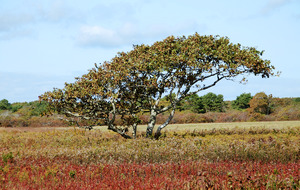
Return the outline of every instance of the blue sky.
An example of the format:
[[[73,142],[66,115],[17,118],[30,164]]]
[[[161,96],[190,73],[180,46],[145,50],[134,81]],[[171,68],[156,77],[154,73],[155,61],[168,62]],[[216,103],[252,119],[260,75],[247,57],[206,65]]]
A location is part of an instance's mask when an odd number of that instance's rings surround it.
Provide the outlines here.
[[[281,76],[264,79],[250,76],[248,84],[244,85],[231,81],[223,81],[216,86],[199,94],[201,95],[211,92],[224,95],[224,100],[232,100],[244,92],[249,92],[253,95],[262,91],[275,97],[300,97],[300,63],[299,59],[300,49],[300,0],[209,0],[122,0],[90,0],[86,1],[72,0],[0,0],[0,99],[6,99],[11,102],[20,102],[37,100],[39,95],[56,87],[62,88],[65,82],[73,82],[74,78],[86,73],[97,63],[108,61],[120,51],[130,51],[133,44],[151,44],[172,35],[177,36],[190,35],[196,32],[202,35],[213,35],[228,36],[233,43],[240,43],[244,46],[252,46],[265,51],[264,59],[269,59],[276,68],[282,72]]]

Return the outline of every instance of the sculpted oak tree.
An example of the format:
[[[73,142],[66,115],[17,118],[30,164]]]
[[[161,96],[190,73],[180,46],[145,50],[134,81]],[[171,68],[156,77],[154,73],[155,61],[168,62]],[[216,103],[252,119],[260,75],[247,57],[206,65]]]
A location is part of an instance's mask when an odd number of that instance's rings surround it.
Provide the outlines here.
[[[196,34],[192,36],[176,38],[172,36],[160,42],[156,42],[151,46],[135,46],[134,50],[128,53],[124,53],[115,60],[118,66],[127,68],[131,77],[138,79],[142,82],[143,87],[141,93],[144,98],[149,101],[143,109],[148,109],[150,112],[150,119],[148,124],[147,133],[148,136],[152,135],[156,121],[157,115],[170,110],[170,116],[165,122],[156,129],[156,136],[159,136],[161,130],[168,125],[174,115],[177,103],[186,97],[207,89],[215,85],[223,79],[232,79],[239,75],[252,73],[264,77],[268,77],[273,74],[274,67],[270,65],[270,61],[261,59],[263,52],[259,51],[254,48],[243,47],[239,44],[234,44],[230,43],[227,37],[201,36]],[[162,107],[158,107],[163,94],[168,94],[170,98],[169,105]],[[171,95],[175,92],[175,96]]]
[[[133,50],[128,52],[121,52],[110,61],[105,63],[99,67],[96,67],[73,84],[67,84],[63,90],[56,89],[52,92],[47,92],[39,98],[48,101],[55,109],[59,108],[59,110],[67,116],[75,116],[82,119],[99,119],[105,123],[110,129],[121,134],[122,136],[127,137],[126,130],[131,126],[135,132],[139,121],[135,114],[139,113],[149,112],[150,114],[146,133],[147,137],[152,136],[156,121],[157,116],[162,113],[168,111],[170,114],[168,118],[162,125],[158,126],[154,135],[157,139],[161,135],[161,130],[167,126],[172,119],[176,109],[176,105],[185,98],[212,87],[220,81],[224,79],[231,80],[240,75],[244,75],[243,82],[248,74],[258,75],[264,78],[273,75],[274,66],[270,65],[270,61],[261,59],[263,52],[251,47],[243,47],[239,44],[232,44],[227,37],[211,36],[201,36],[197,33],[188,37],[176,37],[171,36],[162,41],[157,42],[152,45],[140,45],[134,46]],[[115,115],[120,115],[124,119],[125,127],[121,128],[114,125],[114,121]],[[164,102],[163,107],[160,102],[164,96],[169,96],[167,104]],[[73,98],[72,101],[69,96]]]

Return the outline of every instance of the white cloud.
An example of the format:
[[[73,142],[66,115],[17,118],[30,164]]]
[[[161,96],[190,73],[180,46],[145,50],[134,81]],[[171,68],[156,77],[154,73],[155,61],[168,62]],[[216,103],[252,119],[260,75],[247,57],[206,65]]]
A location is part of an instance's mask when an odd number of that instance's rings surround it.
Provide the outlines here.
[[[34,20],[33,16],[29,14],[21,14],[17,15],[11,14],[1,14],[0,17],[0,31],[5,31],[10,30],[17,27],[21,26],[25,24],[33,22]]]
[[[121,45],[123,42],[123,40],[118,32],[114,30],[105,28],[100,26],[84,26],[80,28],[80,33],[78,37],[78,42],[79,40],[80,45],[87,46],[98,46],[98,45],[102,46],[106,46],[110,47],[117,46]]]
[[[83,26],[81,27],[79,33],[77,37],[77,41],[79,45],[83,46],[87,46],[110,47],[119,47],[125,45],[131,45],[137,43],[137,40],[142,38],[141,37],[140,30],[133,24],[129,22],[125,23],[120,27],[115,29],[106,28],[98,25],[87,26],[89,25]]]
[[[265,5],[261,11],[261,14],[265,15],[269,14],[274,11],[278,9],[279,9],[292,1],[293,0],[269,0],[267,4]]]
[[[128,45],[146,43],[150,43],[164,38],[171,35],[178,36],[184,35],[188,35],[192,34],[196,32],[203,32],[207,26],[203,25],[199,25],[194,22],[187,22],[177,23],[176,25],[168,24],[167,25],[161,24],[153,24],[145,25],[138,27],[134,24],[127,22],[120,27],[116,29],[111,29],[96,25],[88,26],[82,26],[79,33],[77,37],[78,44],[82,46],[89,47],[119,47],[124,45]]]
[[[0,41],[1,39],[4,40],[11,39],[16,37],[25,36],[29,36],[33,34],[33,32],[25,26],[35,21],[32,15],[28,14],[12,15],[14,14],[1,14],[0,17]]]
[[[45,22],[51,22],[56,23],[67,22],[71,20],[73,21],[76,20],[80,20],[80,16],[81,16],[78,11],[75,10],[69,6],[63,1],[62,0],[59,0],[48,3],[44,5],[39,5],[41,4],[36,5],[36,15],[38,19],[38,21]]]
[[[39,28],[35,25],[42,23],[56,23],[58,24],[66,22],[70,20],[79,20],[78,16],[76,16],[75,11],[68,7],[61,1],[54,1],[50,3],[43,4],[42,2],[37,2],[39,3],[29,1],[25,6],[15,6],[20,4],[15,4],[10,7],[5,7],[0,10],[0,39],[11,39],[13,38],[30,36],[36,32]]]

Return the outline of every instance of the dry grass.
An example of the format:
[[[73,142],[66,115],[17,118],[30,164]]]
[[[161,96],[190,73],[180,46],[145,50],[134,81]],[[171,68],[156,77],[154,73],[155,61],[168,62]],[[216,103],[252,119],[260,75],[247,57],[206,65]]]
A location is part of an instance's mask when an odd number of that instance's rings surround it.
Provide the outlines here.
[[[164,130],[167,131],[197,131],[204,130],[223,129],[229,129],[231,130],[237,128],[245,129],[256,128],[277,129],[291,128],[296,127],[300,127],[300,121],[270,121],[266,122],[238,122],[218,123],[207,123],[187,124],[171,124],[167,126]],[[139,125],[138,127],[138,131],[141,132],[147,131],[146,130],[147,125]],[[100,127],[95,127],[96,130],[107,131],[106,126],[102,126]]]
[[[0,130],[0,149],[3,153],[7,154],[11,152],[19,159],[33,157],[36,159],[44,157],[55,158],[60,156],[76,163],[82,162],[95,164],[105,162],[158,162],[192,160],[240,160],[244,161],[248,160],[267,161],[275,160],[285,162],[299,161],[299,141],[300,127],[288,127],[280,129],[258,128],[250,128],[247,129],[243,128],[221,128],[213,130],[195,130],[186,131],[184,130],[164,132],[161,138],[157,141],[151,139],[139,138],[135,140],[127,140],[112,132],[105,132],[98,130],[86,131],[82,129],[62,130],[67,128],[61,128],[58,130],[52,130],[46,129],[38,131],[20,131],[9,129],[10,131]]]
[[[226,129],[243,128],[247,129],[255,127],[256,128],[280,129],[281,129],[289,127],[300,127],[300,121],[271,121],[269,122],[240,122],[220,123],[209,123],[189,124],[175,124],[171,125],[166,128],[168,130],[191,130],[191,131],[196,130],[200,130],[207,129],[205,130],[216,129]]]
[[[133,140],[127,140],[114,133],[108,131],[104,128],[88,131],[72,127],[66,128],[0,128],[0,189],[210,189],[269,189],[300,189],[300,127],[299,122],[268,122],[246,123],[220,123],[202,124],[170,125],[159,140],[140,138]],[[146,126],[142,126],[143,131]]]
[[[167,126],[164,130],[165,131],[199,131],[204,130],[223,129],[227,129],[231,130],[236,128],[241,129],[259,128],[274,129],[282,129],[289,128],[300,127],[300,121],[270,121],[266,122],[238,122],[218,123],[214,123],[180,124],[171,124]],[[74,127],[24,127],[6,128],[0,127],[0,131],[15,131],[24,132],[28,131],[33,132],[39,132],[55,130],[74,130]],[[147,125],[139,125],[138,127],[138,131],[141,132],[145,132],[146,130]],[[108,131],[106,126],[98,126],[93,128],[96,130],[105,131]]]

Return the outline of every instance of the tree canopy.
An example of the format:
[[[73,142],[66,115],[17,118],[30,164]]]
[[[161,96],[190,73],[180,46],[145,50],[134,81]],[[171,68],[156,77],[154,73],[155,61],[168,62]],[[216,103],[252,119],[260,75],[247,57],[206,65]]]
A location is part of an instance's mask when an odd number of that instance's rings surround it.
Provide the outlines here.
[[[0,102],[0,110],[9,110],[11,107],[11,105],[7,99],[2,99]]]
[[[40,100],[49,101],[50,108],[48,114],[52,114],[54,110],[59,113],[65,115],[70,121],[75,122],[79,125],[81,120],[89,120],[89,129],[94,125],[107,125],[109,130],[115,131],[126,138],[132,138],[128,133],[128,129],[131,129],[135,138],[136,131],[139,120],[135,114],[150,112],[150,116],[146,133],[148,137],[152,136],[156,121],[157,116],[162,113],[168,111],[170,114],[168,119],[161,125],[157,127],[155,135],[158,138],[162,129],[167,126],[172,119],[177,105],[185,98],[212,87],[220,81],[224,79],[231,80],[240,75],[247,77],[248,74],[253,74],[265,78],[274,75],[274,66],[271,65],[269,60],[262,59],[263,52],[251,47],[242,47],[241,44],[234,44],[230,42],[229,38],[217,36],[202,36],[196,33],[195,35],[178,37],[171,36],[161,41],[156,42],[152,45],[135,45],[131,51],[118,53],[111,61],[104,62],[103,64],[97,65],[86,74],[76,79],[75,83],[66,83],[64,89],[55,89],[51,92],[47,92],[40,96]],[[120,116],[124,122],[123,126],[115,126],[114,121],[116,116]],[[161,101],[164,95],[170,98],[162,106]]]
[[[249,103],[250,107],[248,109],[250,113],[256,113],[265,114],[267,115],[271,113],[272,109],[272,99],[273,99],[272,95],[267,95],[263,92],[259,92],[261,93],[254,94],[256,95],[251,99]]]
[[[183,99],[178,106],[177,106],[179,110],[189,110],[195,113],[205,113],[205,111],[204,106],[202,101],[202,97],[199,97],[198,94],[194,94],[189,96],[188,96]]]
[[[205,113],[206,112],[221,112],[225,111],[225,103],[223,97],[221,94],[217,95],[211,92],[203,96],[202,97],[202,103],[204,106]]]
[[[235,99],[232,103],[232,107],[235,109],[240,109],[238,110],[245,109],[246,109],[250,107],[249,103],[252,98],[251,93],[244,93],[242,94],[238,96],[237,95],[236,101]]]

